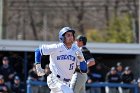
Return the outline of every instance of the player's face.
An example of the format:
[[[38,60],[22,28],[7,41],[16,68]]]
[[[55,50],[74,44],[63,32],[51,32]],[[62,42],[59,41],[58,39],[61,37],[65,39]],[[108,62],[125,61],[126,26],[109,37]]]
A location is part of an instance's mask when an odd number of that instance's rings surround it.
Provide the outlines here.
[[[63,42],[67,45],[68,44],[73,44],[74,40],[74,37],[72,32],[66,32],[64,36],[65,37],[65,41]]]

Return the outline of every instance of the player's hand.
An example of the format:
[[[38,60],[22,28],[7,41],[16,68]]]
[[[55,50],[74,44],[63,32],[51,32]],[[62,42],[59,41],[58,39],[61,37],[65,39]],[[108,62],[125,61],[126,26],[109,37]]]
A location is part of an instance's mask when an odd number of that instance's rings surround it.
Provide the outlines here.
[[[75,53],[80,62],[81,62],[85,61],[84,57],[82,53],[83,52],[77,51],[75,52],[77,53]]]
[[[42,69],[41,64],[37,64],[35,65],[37,73],[38,76],[42,76],[46,74],[45,73],[44,69]]]

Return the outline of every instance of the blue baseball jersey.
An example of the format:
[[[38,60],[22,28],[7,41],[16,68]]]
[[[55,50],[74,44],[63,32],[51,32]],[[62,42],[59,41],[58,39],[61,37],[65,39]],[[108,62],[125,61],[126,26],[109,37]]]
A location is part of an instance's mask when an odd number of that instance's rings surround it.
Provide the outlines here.
[[[71,79],[72,76],[75,70],[77,64],[78,66],[80,63],[76,56],[75,52],[77,51],[81,51],[78,46],[74,43],[70,49],[67,48],[64,43],[57,43],[59,44],[55,44],[47,45],[45,44],[40,46],[40,48],[39,48],[42,55],[50,55],[50,62],[49,66],[51,71],[52,71],[53,74],[57,75],[57,74],[64,78]]]

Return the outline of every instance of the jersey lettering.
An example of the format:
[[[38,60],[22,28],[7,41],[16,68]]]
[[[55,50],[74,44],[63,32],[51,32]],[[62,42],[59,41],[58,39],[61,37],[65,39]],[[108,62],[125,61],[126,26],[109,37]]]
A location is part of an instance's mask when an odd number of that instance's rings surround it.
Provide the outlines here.
[[[61,56],[57,56],[57,60],[68,60],[75,61],[75,57],[71,55],[59,55]]]
[[[73,70],[73,67],[74,63],[72,63],[71,65],[70,63],[70,67],[69,70]]]

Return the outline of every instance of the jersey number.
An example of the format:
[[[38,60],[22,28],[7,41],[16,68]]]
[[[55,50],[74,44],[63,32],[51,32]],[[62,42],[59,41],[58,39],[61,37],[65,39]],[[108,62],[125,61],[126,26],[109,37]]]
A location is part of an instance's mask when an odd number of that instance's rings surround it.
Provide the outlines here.
[[[73,70],[73,67],[74,63],[70,64],[69,70]]]

